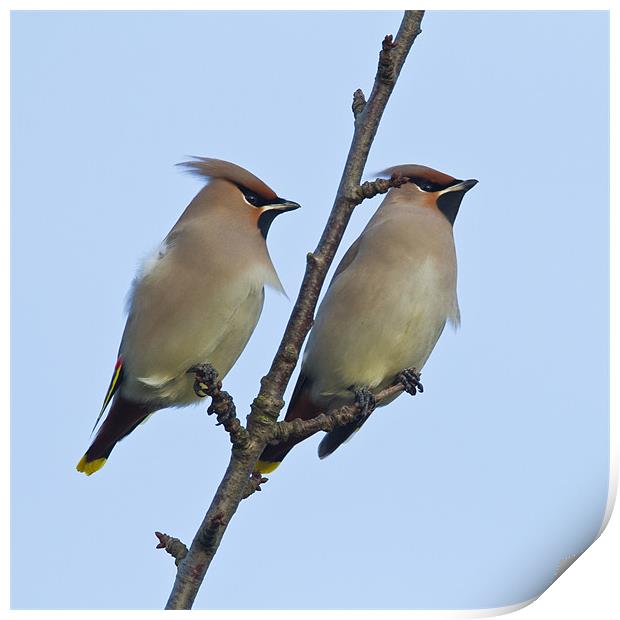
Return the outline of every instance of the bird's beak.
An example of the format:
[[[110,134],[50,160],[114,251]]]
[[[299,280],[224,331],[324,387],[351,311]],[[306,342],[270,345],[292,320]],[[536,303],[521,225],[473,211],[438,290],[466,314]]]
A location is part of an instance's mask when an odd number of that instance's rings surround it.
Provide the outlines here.
[[[276,217],[280,214],[300,208],[298,203],[284,199],[278,198],[272,203],[259,208],[258,226],[265,240],[271,224]]]
[[[279,198],[273,203],[264,207],[263,206],[264,211],[268,211],[272,210],[277,211],[281,213],[289,211],[295,210],[301,207],[298,203],[284,199]]]
[[[479,180],[471,179],[469,180],[462,181],[443,190],[440,195],[451,192],[458,191],[466,192],[475,186]]]

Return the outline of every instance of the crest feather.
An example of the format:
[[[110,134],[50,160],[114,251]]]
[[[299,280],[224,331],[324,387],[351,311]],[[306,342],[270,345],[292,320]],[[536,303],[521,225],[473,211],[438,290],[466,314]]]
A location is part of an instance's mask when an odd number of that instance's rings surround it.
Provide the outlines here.
[[[242,186],[254,192],[263,198],[269,200],[276,199],[277,195],[271,188],[260,179],[242,167],[227,161],[212,158],[194,157],[193,160],[176,164],[186,168],[189,172],[202,177],[213,178],[219,178],[227,180],[239,186]]]
[[[451,176],[438,171],[426,166],[414,164],[405,164],[388,168],[380,173],[381,175],[390,176],[394,174],[410,177],[410,178],[429,182],[446,187],[454,183],[456,179]]]

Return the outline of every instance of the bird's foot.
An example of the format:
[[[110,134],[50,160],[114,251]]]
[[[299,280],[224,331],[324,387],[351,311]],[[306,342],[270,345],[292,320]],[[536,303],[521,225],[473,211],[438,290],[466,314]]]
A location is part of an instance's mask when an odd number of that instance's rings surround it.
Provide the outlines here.
[[[417,372],[415,368],[409,368],[402,371],[397,378],[403,384],[405,391],[411,395],[414,395],[418,392],[422,393],[424,390],[422,383],[420,381],[420,373]]]
[[[367,387],[357,387],[350,390],[354,392],[355,401],[354,401],[360,412],[360,415],[363,419],[371,415],[376,406],[375,395]]]
[[[218,373],[213,366],[207,363],[203,364],[199,364],[190,368],[186,373],[195,375],[194,387],[193,385],[194,391],[197,396],[203,398],[211,394],[214,388],[221,388],[221,382],[218,381]]]

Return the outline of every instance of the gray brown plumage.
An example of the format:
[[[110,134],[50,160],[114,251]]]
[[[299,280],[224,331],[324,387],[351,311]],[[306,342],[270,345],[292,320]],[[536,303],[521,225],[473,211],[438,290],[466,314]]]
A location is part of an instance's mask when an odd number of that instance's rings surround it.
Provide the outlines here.
[[[285,419],[309,419],[324,411],[353,402],[353,389],[364,388],[376,392],[390,385],[403,370],[409,368],[422,369],[448,321],[458,325],[460,318],[456,290],[457,268],[452,226],[464,194],[478,181],[461,181],[425,166],[406,165],[387,169],[385,175],[396,174],[409,177],[412,182],[390,191],[362,233],[345,254],[337,269],[318,311],[305,351],[301,371]],[[362,424],[353,423],[327,433],[319,447],[319,456],[324,457],[331,453]],[[264,473],[272,471],[296,443],[292,442],[267,446],[257,468]]]
[[[132,286],[127,321],[120,345],[117,366],[100,417],[113,396],[111,409],[90,447],[78,465],[78,470],[90,475],[103,465],[117,441],[129,433],[150,414],[164,407],[188,405],[199,399],[194,390],[194,377],[186,371],[199,364],[208,363],[216,369],[221,379],[227,374],[247,344],[262,310],[265,285],[283,290],[267,250],[266,235],[274,215],[300,207],[297,203],[282,199],[260,179],[241,167],[221,160],[199,158],[181,165],[209,181],[190,203],[154,254],[145,261]]]

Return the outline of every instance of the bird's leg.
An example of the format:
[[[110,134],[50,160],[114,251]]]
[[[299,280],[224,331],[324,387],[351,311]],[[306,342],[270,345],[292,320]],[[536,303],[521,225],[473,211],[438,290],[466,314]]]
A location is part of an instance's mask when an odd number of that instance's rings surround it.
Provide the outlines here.
[[[373,393],[366,387],[349,388],[354,394],[356,406],[359,408],[360,416],[363,419],[371,415],[376,406],[375,397]]]
[[[195,378],[194,385],[194,391],[197,396],[203,398],[209,395],[213,396],[212,391],[221,387],[221,384],[218,380],[218,374],[214,367],[207,363],[203,364],[199,364],[190,368],[187,372],[189,374],[194,374]]]
[[[403,385],[406,392],[414,396],[419,391],[421,394],[424,390],[423,386],[420,381],[420,373],[417,372],[415,368],[409,368],[402,371],[397,378]]]

